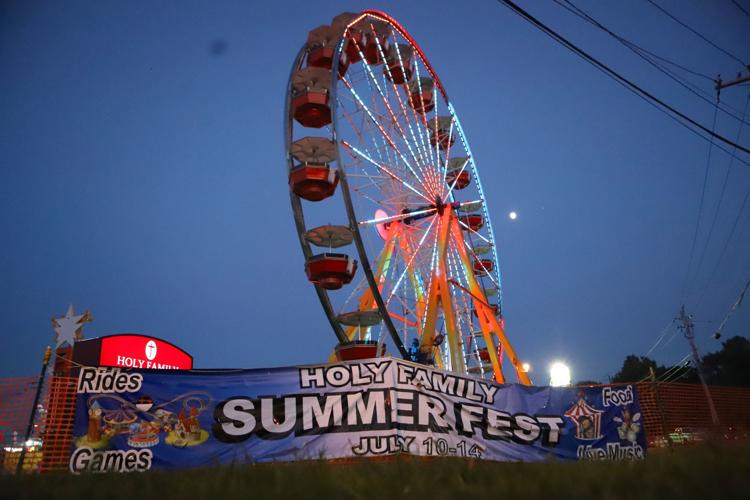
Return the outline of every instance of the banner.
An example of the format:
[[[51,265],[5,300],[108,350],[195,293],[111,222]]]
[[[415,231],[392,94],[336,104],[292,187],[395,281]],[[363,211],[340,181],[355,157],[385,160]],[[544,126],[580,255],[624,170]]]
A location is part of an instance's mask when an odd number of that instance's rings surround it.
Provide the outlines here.
[[[73,447],[70,462],[71,472],[142,471],[159,468],[182,468],[223,464],[381,456],[402,453],[424,456],[454,456],[507,461],[538,461],[553,457],[566,460],[643,459],[645,442],[637,391],[634,385],[563,388],[495,384],[388,357],[347,363],[259,370],[205,371],[136,371],[113,368],[82,368],[79,376]]]

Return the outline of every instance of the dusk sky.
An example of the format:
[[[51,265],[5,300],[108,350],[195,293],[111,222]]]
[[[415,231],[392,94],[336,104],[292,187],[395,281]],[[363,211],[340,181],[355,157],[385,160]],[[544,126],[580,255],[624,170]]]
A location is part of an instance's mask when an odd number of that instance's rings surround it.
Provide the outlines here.
[[[750,166],[734,160],[722,198],[721,194],[731,155],[713,148],[692,267],[688,270],[710,145],[494,1],[468,2],[295,2],[83,2],[3,1],[0,8],[0,334],[3,340],[1,377],[37,374],[44,347],[52,343],[51,316],[62,316],[71,302],[80,313],[90,308],[95,320],[84,328],[86,338],[125,332],[143,333],[173,342],[194,355],[196,367],[255,368],[324,362],[336,341],[312,286],[307,280],[289,201],[283,134],[285,92],[292,62],[309,31],[342,12],[373,8],[388,12],[418,41],[445,86],[473,150],[491,214],[499,249],[507,333],[521,359],[531,362],[533,381],[547,384],[546,366],[558,358],[570,363],[574,380],[608,380],[628,354],[645,355],[663,332],[666,340],[649,354],[661,364],[674,365],[690,351],[673,321],[683,301],[695,317],[697,345],[703,354],[722,348],[711,336],[750,277],[750,199],[739,212],[750,186]],[[675,22],[645,0],[573,2],[620,36],[698,73],[732,79],[743,67]],[[714,109],[605,34],[550,1],[517,0],[523,8],[626,77],[711,129]],[[655,0],[718,46],[750,63],[750,18],[728,0]],[[716,131],[750,148],[750,126],[720,110]],[[750,338],[750,303],[744,302],[725,327],[722,340],[738,334]],[[721,104],[741,119],[750,90],[747,85],[724,89]],[[712,81],[680,71],[679,75],[714,97]],[[737,158],[750,163],[750,155],[738,151]],[[737,0],[749,12],[750,0]]]

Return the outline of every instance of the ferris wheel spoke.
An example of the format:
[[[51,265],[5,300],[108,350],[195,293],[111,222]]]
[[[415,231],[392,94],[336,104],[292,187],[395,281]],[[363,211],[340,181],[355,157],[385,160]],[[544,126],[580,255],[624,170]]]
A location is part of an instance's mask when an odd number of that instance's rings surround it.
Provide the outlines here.
[[[387,141],[415,178],[424,188],[428,188],[424,184],[424,179],[420,179],[416,172],[392,139],[383,126],[375,117],[373,112],[367,107],[353,87],[349,83],[345,77],[342,80],[356,100],[361,108],[365,111],[367,115],[376,126],[382,135]],[[405,141],[410,152],[416,163],[419,163],[415,156],[408,141]]]
[[[423,154],[419,147],[420,143],[418,140],[407,114],[404,103],[398,90],[398,86],[394,81],[390,67],[385,63],[385,71],[392,85],[396,99],[398,103],[401,114],[405,117],[405,121],[408,129],[416,148],[420,152],[420,156],[422,159],[422,163],[427,169],[429,162]],[[386,56],[378,38],[376,38],[376,44],[381,60],[386,61]],[[397,47],[398,41],[393,33],[394,41]],[[423,148],[424,150],[424,143],[422,143]]]
[[[367,220],[358,222],[359,225],[363,225],[382,224],[402,220],[419,215],[436,212],[438,208],[430,208],[407,213]]]
[[[375,116],[376,112],[372,111],[367,105],[365,105],[360,96],[346,78],[341,79],[353,97],[352,101],[357,108],[358,112],[364,111],[363,115],[363,123],[374,125],[380,134],[387,142],[392,149],[410,169],[411,167],[406,159],[390,136],[386,131],[380,122]],[[358,135],[361,140],[363,127],[362,127],[354,131],[358,131]],[[371,120],[364,120],[365,115]]]
[[[387,212],[400,212],[402,205],[400,199],[404,196],[402,192],[396,190],[394,186],[398,183],[389,177],[385,179],[377,181],[373,179],[367,179],[370,181],[351,188],[362,194],[365,198],[379,206],[387,209]],[[380,198],[380,201],[375,202],[367,193],[369,193]],[[360,178],[367,178],[366,173],[364,176],[360,175]]]
[[[362,174],[354,173],[348,173],[346,178],[363,179],[370,181],[354,188],[362,192],[366,188],[374,188],[377,192],[385,194],[389,188],[389,185],[394,181],[390,176],[380,175],[375,176],[370,174],[366,169],[362,168]],[[390,194],[385,198],[390,199]]]
[[[363,59],[365,68],[367,69],[366,73],[369,77],[368,84],[374,85],[385,106],[388,111],[388,114],[398,134],[406,146],[416,165],[422,174],[423,172],[422,167],[424,164],[424,159],[415,154],[408,139],[391,106],[387,94],[387,85],[385,85],[381,88],[374,74],[370,65],[365,58]],[[400,102],[400,97],[397,91],[394,94]],[[374,101],[376,94],[372,93]],[[363,55],[360,49],[360,55],[363,56]],[[357,42],[354,43],[358,46]]]
[[[373,199],[372,197],[366,194],[361,192],[362,191],[356,188],[352,188],[352,190],[356,192],[363,198],[371,202],[375,205],[385,209],[386,208],[392,208],[391,206],[386,204],[382,201]]]
[[[436,158],[432,151],[432,149],[428,147],[429,141],[426,136],[427,129],[426,128],[427,120],[426,115],[415,116],[415,121],[423,126],[417,128],[420,132],[420,141],[424,149],[429,152],[430,159],[432,165],[437,165]],[[423,89],[421,83],[421,76],[419,70],[419,64],[415,62],[415,74],[420,100],[419,102],[424,103]],[[434,108],[433,112],[436,117],[438,114],[438,105],[439,99],[433,98]]]
[[[338,313],[341,314],[349,311],[349,304],[351,304],[354,298],[362,293],[367,290],[368,286],[369,286],[366,277],[362,277],[357,283],[357,284],[352,291],[339,309]]]
[[[407,116],[407,126],[421,161],[417,159],[415,154],[412,149],[403,127],[399,122],[388,100],[387,93],[388,86],[385,83],[381,88],[370,66],[365,59],[365,66],[370,78],[377,88],[378,92],[386,106],[399,135],[405,143],[415,161],[416,166],[424,179],[428,178],[424,168],[427,168],[428,161],[425,159],[423,154]],[[393,85],[394,90],[393,94],[396,98],[403,115],[405,115],[404,105],[395,83]],[[381,54],[381,58],[385,58],[378,39],[378,49]],[[437,187],[431,182],[430,186],[433,190]],[[386,65],[386,71],[390,71]]]
[[[416,326],[415,322],[408,319],[408,315],[415,315],[414,311],[415,307],[403,296],[396,293],[393,297],[397,303],[401,305],[401,315],[396,314],[392,311],[394,307],[388,302],[386,305],[389,315],[393,318],[403,323],[404,333],[408,335],[408,326]],[[391,278],[400,272],[399,268],[405,264],[405,260],[396,258],[396,251],[394,247],[394,254],[392,258],[397,261],[392,265],[390,266],[389,271]],[[386,279],[384,283],[389,282]]]
[[[415,327],[417,326],[417,323],[409,320],[409,316],[413,316],[416,320],[416,314],[412,306],[409,305],[404,298],[399,295],[395,295],[394,297],[396,301],[402,306],[402,310],[403,314],[400,317],[396,316],[396,319],[399,319],[408,324]],[[389,315],[393,316],[393,312],[389,311]]]
[[[400,110],[412,139],[424,166],[424,169],[420,169],[420,170],[426,178],[425,169],[429,172],[430,159],[428,153],[429,149],[425,147],[424,141],[416,139],[420,135],[414,133],[415,127],[419,132],[419,127],[417,126],[412,127],[411,121],[406,111],[406,107],[399,91],[398,90],[398,85],[392,81],[390,82],[393,87],[393,93],[396,97]],[[386,66],[386,70],[391,80],[392,78],[390,67]],[[381,57],[385,57],[382,50],[378,44],[381,53]],[[438,186],[432,185],[433,190]]]
[[[460,264],[462,261],[460,252],[457,246],[462,243],[452,238],[451,247],[455,250],[458,261],[458,267],[464,271],[463,276],[464,278],[463,285],[456,280],[461,277],[452,276],[458,286],[464,286],[469,287],[470,281],[468,273],[473,273],[473,269],[469,269],[465,266]],[[474,251],[472,247],[464,239],[463,244],[468,250],[475,262],[479,262],[484,270],[486,274],[484,277],[490,280],[495,287],[499,287],[490,270],[486,268],[479,257]],[[484,283],[476,275],[474,279],[484,292]],[[471,294],[465,287],[464,291]]]
[[[366,169],[364,167],[359,157],[354,154],[352,150],[347,150],[352,159],[355,163],[359,164],[362,174],[359,174],[355,172],[346,173],[348,178],[365,178],[369,180],[368,184],[357,186],[352,186],[352,190],[360,192],[366,187],[372,185],[378,192],[383,193],[385,188],[382,184],[386,181],[392,180],[391,177],[378,175],[374,176]],[[369,154],[368,150],[366,148],[365,151]],[[380,204],[378,201],[376,204]]]
[[[384,180],[391,180],[391,178],[387,176],[376,175],[372,175],[365,172],[364,174],[348,173],[346,178],[364,178],[369,179],[373,181],[373,183],[378,183]]]
[[[354,122],[353,115],[357,113],[345,112],[341,112],[342,116],[347,119],[351,128],[360,139],[360,143],[368,154],[372,155],[370,152],[368,147],[364,147],[365,142],[362,130],[366,123],[364,119],[364,114],[361,115],[363,122],[361,126],[357,126]],[[378,154],[381,161],[385,160],[383,157],[383,152],[378,144],[374,135],[368,134],[373,143],[374,149]],[[337,99],[337,102],[341,103],[341,99]]]
[[[420,286],[421,281],[420,276],[420,267],[415,260],[410,267],[404,269],[410,278],[403,281],[410,284],[410,287],[404,286],[394,296],[398,302],[402,304],[406,310],[408,310],[414,319],[414,321],[410,321],[408,325],[416,329],[413,331],[415,339],[418,335],[418,331],[420,322],[420,316],[419,312],[422,306],[423,300],[419,300],[423,294],[423,290]],[[402,263],[408,263],[407,259],[414,255],[411,251],[406,252],[404,242],[400,240],[400,254]],[[404,334],[408,336],[409,331],[405,329]]]
[[[442,199],[445,204],[451,197],[454,189],[459,179],[461,174],[465,171],[466,167],[469,163],[470,159],[464,163],[456,175],[448,190],[446,194]],[[447,175],[448,162],[448,158],[446,156],[446,162],[444,172],[444,180]],[[482,198],[481,200],[483,203],[484,201]]]
[[[415,123],[415,127],[418,131],[419,141],[415,138],[414,141],[421,145],[424,151],[428,152],[430,163],[433,167],[432,172],[437,168],[436,154],[433,154],[432,149],[428,147],[429,140],[425,140],[427,119],[425,115],[419,114],[413,106],[409,106],[411,113],[407,112],[405,107],[399,97],[402,113],[411,131],[410,113],[413,118]],[[394,46],[402,73],[406,72],[401,55],[398,42],[394,33],[392,33],[395,42]],[[418,90],[420,98],[420,102],[424,103],[421,82],[419,78],[419,64],[415,62],[415,71]],[[433,175],[430,179],[436,193],[443,191],[437,182],[437,178]],[[407,95],[410,96],[410,90],[406,81],[402,85]],[[391,72],[390,67],[386,66],[387,72]],[[395,89],[397,84],[393,83]],[[438,116],[436,111],[435,116]]]
[[[440,167],[441,173],[439,174],[442,178],[441,186],[443,191],[444,191],[447,184],[446,180],[447,176],[448,162],[450,157],[450,153],[452,145],[454,124],[454,121],[452,120],[450,125],[448,137],[448,143],[447,148],[445,154],[445,162],[441,169]],[[446,194],[443,198],[444,202],[451,198],[451,195],[456,184],[459,178],[458,174],[451,184],[450,188]],[[461,172],[463,172],[465,165],[465,163],[462,167]]]
[[[387,168],[376,161],[347,142],[342,140],[343,145],[350,149],[359,156],[365,159],[377,168],[399,182],[405,187],[430,203],[434,202],[420,191],[396,175]]]
[[[430,229],[433,225],[436,219],[437,218],[432,218],[429,228],[424,233],[422,237],[419,241],[413,253],[410,257],[403,271],[390,291],[387,299],[385,303],[387,306],[393,296],[398,290],[406,275],[409,271],[415,259],[420,253],[420,251],[428,235],[431,235]]]
[[[484,236],[479,233],[463,222],[459,220],[459,225],[463,228],[469,231],[471,235],[472,234],[475,235],[483,241],[490,244],[494,244],[491,241]]]
[[[485,277],[491,281],[495,287],[499,287],[498,282],[494,278],[492,274],[491,270],[487,269],[487,268],[479,257],[474,251],[472,247],[465,241],[464,244],[471,254],[475,261],[479,262],[481,266],[484,270],[486,274]]]

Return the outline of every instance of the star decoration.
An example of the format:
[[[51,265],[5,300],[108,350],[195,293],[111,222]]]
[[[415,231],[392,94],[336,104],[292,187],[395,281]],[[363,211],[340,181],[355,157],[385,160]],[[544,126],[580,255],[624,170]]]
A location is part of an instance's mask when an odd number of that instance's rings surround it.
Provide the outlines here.
[[[83,327],[85,323],[93,321],[93,317],[88,310],[83,314],[79,315],[75,314],[74,306],[70,304],[65,316],[57,318],[52,318],[52,325],[55,332],[54,340],[57,348],[66,343],[72,347],[76,341],[82,339],[83,335]]]

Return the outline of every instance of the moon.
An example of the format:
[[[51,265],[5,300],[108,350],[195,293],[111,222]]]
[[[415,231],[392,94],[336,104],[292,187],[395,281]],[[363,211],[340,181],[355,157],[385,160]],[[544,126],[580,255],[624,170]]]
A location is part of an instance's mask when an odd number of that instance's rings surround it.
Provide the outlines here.
[[[516,220],[518,216],[518,215],[515,211],[511,211],[508,215],[508,217],[512,220]]]

